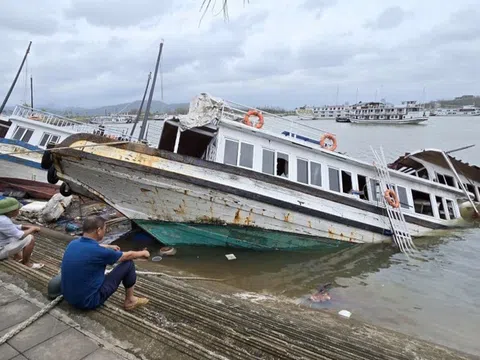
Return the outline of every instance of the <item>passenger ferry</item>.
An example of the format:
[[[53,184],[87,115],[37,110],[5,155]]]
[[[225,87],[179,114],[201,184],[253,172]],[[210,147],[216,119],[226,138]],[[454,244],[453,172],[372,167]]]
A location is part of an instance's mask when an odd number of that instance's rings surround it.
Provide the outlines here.
[[[118,144],[103,136],[88,134],[72,135],[59,144],[49,160],[56,170],[56,175],[66,183],[64,190],[102,199],[168,246],[189,245],[228,246],[270,250],[286,250],[332,246],[350,243],[375,243],[391,241],[392,230],[387,211],[391,205],[403,214],[408,232],[413,236],[427,236],[446,229],[472,225],[477,216],[480,193],[480,168],[463,163],[440,150],[431,149],[413,152],[398,158],[387,171],[391,179],[389,189],[381,188],[377,168],[374,164],[356,159],[336,151],[336,137],[284,118],[241,107],[237,104],[202,94],[192,102],[189,115],[179,119],[166,120],[159,142],[153,147],[133,142]]]
[[[317,120],[334,119],[338,118],[347,117],[350,111],[349,106],[345,105],[329,105],[331,106],[315,107],[304,106],[294,109],[298,117],[303,120]]]
[[[352,106],[350,112],[350,119],[352,123],[363,124],[418,124],[427,121],[430,114],[420,105],[415,101],[407,101],[398,106],[390,105],[380,102],[359,103]]]

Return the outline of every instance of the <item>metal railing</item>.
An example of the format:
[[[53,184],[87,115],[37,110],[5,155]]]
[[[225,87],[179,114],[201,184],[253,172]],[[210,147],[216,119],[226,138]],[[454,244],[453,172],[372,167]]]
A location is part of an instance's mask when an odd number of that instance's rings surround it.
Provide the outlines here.
[[[328,131],[309,126],[293,118],[289,118],[281,116],[241,104],[223,99],[222,119],[239,122],[243,122],[245,116],[249,110],[253,110],[261,112],[264,116],[264,125],[262,129],[277,135],[288,137],[292,140],[301,143],[308,143],[309,146],[316,145],[320,148],[320,140],[322,136],[327,133],[334,134]]]

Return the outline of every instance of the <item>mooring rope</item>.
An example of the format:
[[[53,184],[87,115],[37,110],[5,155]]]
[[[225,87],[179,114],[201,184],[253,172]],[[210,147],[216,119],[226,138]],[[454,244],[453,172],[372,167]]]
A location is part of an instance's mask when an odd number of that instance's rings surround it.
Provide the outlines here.
[[[63,295],[60,295],[51,302],[44,307],[35,314],[23,322],[19,324],[13,329],[0,338],[0,346],[2,345],[37,320],[56,306],[63,299]]]
[[[195,280],[214,281],[224,281],[224,279],[209,278],[203,277],[189,277],[175,276],[160,272],[140,271],[136,271],[137,276],[138,275],[145,275],[160,276],[164,276],[172,278],[178,280]],[[105,275],[106,274],[110,273],[113,269],[108,269],[105,271]]]

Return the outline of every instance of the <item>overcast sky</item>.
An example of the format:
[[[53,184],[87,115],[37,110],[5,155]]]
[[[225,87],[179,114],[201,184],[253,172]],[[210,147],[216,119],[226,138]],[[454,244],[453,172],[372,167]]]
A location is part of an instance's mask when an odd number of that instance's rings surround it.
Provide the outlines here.
[[[36,104],[91,107],[128,102],[141,98],[149,70],[153,72],[160,39],[165,39],[163,62],[164,102],[187,102],[199,92],[209,92],[216,96],[251,105],[269,105],[289,108],[306,104],[330,104],[336,102],[338,87],[338,103],[353,102],[357,99],[365,101],[384,98],[395,103],[409,99],[428,100],[480,93],[480,9],[476,0],[254,0],[243,6],[243,0],[229,0],[229,21],[225,23],[218,4],[215,13],[209,11],[200,23],[200,0],[3,0],[0,10],[0,100],[5,96],[30,39],[34,42],[28,60],[28,74],[34,74]],[[28,95],[23,72],[8,105],[22,102]],[[159,80],[155,97],[160,101],[161,93]]]

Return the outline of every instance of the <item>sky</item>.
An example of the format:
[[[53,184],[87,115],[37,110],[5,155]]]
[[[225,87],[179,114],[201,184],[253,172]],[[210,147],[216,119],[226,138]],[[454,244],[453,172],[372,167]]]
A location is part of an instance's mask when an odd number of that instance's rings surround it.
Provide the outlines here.
[[[162,60],[163,88],[163,101],[170,103],[188,102],[199,93],[206,92],[221,98],[253,106],[273,106],[288,108],[305,105],[319,105],[384,99],[395,104],[405,100],[429,101],[469,94],[479,94],[480,74],[480,8],[477,0],[289,0],[251,0],[244,4],[243,0],[229,0],[228,21],[224,20],[219,1],[202,17],[200,0],[18,0],[2,2],[0,17],[0,101],[5,96],[19,66],[29,41],[33,42],[26,66],[8,103],[11,106],[29,99],[28,78],[34,76],[35,104],[62,107],[74,106],[91,107],[131,102],[142,97],[149,71],[154,71],[160,41],[164,41]],[[159,75],[154,98],[162,100]]]

